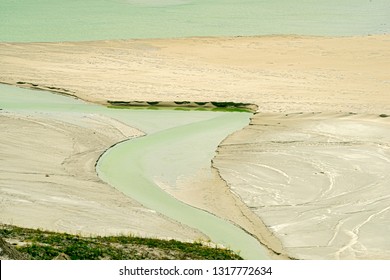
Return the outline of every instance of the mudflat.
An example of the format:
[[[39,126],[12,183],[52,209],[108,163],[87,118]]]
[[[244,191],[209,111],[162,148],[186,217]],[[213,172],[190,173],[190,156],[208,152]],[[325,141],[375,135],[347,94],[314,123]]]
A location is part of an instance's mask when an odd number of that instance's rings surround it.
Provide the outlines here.
[[[390,35],[375,36],[347,37],[280,36],[107,41],[60,43],[0,43],[1,82],[27,87],[46,89],[75,95],[90,102],[105,103],[109,100],[134,101],[229,101],[254,103],[260,108],[249,126],[227,138],[220,147],[213,164],[224,181],[212,185],[222,193],[229,187],[230,192],[224,199],[224,208],[217,204],[215,192],[198,192],[187,187],[195,185],[191,182],[180,183],[181,189],[170,190],[171,194],[186,202],[232,220],[253,233],[262,222],[268,230],[260,233],[278,239],[268,243],[269,247],[279,247],[278,252],[287,251],[290,256],[298,258],[353,259],[388,259],[390,246],[383,234],[389,230],[388,215],[388,193],[385,187],[389,180],[389,145],[390,85],[388,70],[390,63]],[[238,205],[252,212],[240,220]],[[229,205],[236,210],[228,214]],[[199,186],[197,190],[208,189]]]
[[[220,146],[214,164],[233,192],[237,194],[252,211],[258,215],[281,242],[289,255],[299,259],[390,259],[390,242],[386,236],[390,226],[390,191],[388,187],[390,182],[390,118],[376,115],[335,113],[301,113],[280,115],[272,114],[258,114],[253,118],[250,126],[226,139]]]
[[[104,235],[133,234],[150,237],[173,238],[187,241],[206,237],[201,233],[178,223],[144,207],[134,200],[116,191],[112,187],[100,180],[95,171],[95,162],[103,151],[117,142],[127,138],[143,135],[140,131],[130,128],[101,115],[91,114],[70,116],[64,114],[51,117],[47,114],[43,115],[5,113],[0,115],[0,144],[1,150],[0,171],[1,223],[86,235]]]

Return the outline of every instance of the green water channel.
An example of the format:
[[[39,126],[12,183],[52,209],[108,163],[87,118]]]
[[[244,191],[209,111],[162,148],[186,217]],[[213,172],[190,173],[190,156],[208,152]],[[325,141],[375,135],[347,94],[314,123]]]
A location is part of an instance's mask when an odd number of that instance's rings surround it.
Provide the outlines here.
[[[77,41],[138,38],[158,38],[204,36],[232,36],[282,34],[328,35],[337,36],[379,34],[390,33],[390,0],[239,0],[78,0],[0,0],[0,41],[14,42],[59,41]]]
[[[135,199],[147,207],[157,211],[184,224],[197,229],[209,236],[212,241],[240,252],[241,256],[247,259],[268,259],[267,251],[257,240],[238,227],[209,213],[190,206],[176,199],[161,189],[156,183],[157,179],[175,188],[177,179],[182,176],[190,176],[202,169],[210,169],[210,162],[215,152],[217,145],[229,134],[245,126],[249,121],[250,113],[197,111],[157,110],[119,110],[88,103],[72,98],[37,90],[29,90],[0,84],[0,114],[11,112],[22,114],[55,117],[60,119],[68,115],[75,117],[81,117],[86,114],[101,114],[118,120],[148,133],[146,136],[119,143],[108,150],[100,159],[97,166],[98,175],[105,181],[125,194]]]

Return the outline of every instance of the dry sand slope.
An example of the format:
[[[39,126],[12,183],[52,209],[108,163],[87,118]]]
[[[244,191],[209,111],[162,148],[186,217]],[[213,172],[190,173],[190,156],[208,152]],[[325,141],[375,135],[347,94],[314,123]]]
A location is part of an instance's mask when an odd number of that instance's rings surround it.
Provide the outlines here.
[[[205,236],[200,233],[167,219],[155,212],[145,208],[135,201],[123,195],[99,179],[96,174],[94,164],[101,153],[111,145],[128,137],[140,136],[142,133],[112,120],[98,115],[41,115],[31,116],[2,113],[0,117],[0,222],[20,226],[89,235],[130,234],[136,234],[149,237],[176,238],[182,240],[191,240]]]
[[[390,258],[389,243],[385,236],[389,231],[388,213],[389,153],[389,118],[379,118],[378,114],[390,114],[390,35],[337,38],[284,36],[224,38],[202,38],[56,43],[0,43],[0,81],[12,84],[24,81],[24,86],[49,88],[74,94],[86,100],[101,102],[108,100],[215,101],[251,102],[257,104],[261,113],[254,118],[252,125],[228,138],[220,148],[215,164],[230,187],[271,229],[292,256],[299,258]],[[241,206],[235,209],[237,200],[227,196],[223,200],[229,205],[219,206],[215,203],[219,195],[199,191],[195,197],[192,190],[181,190],[172,194],[189,203],[235,221],[257,235],[256,228],[262,223],[249,215],[240,218]],[[225,193],[225,184],[213,184],[214,189],[221,185],[220,193]],[[311,114],[315,112],[345,112],[338,114]],[[292,112],[307,112],[299,115],[284,115]],[[277,242],[270,242],[269,246],[279,246]],[[150,216],[162,222],[161,217]],[[78,229],[74,223],[69,229]],[[349,112],[360,113],[353,116]],[[230,206],[236,211],[228,211]],[[190,183],[182,186],[194,186]]]
[[[84,42],[64,43],[0,43],[0,81],[14,83],[21,81],[51,87],[66,88],[84,99],[94,101],[117,100],[158,100],[165,101],[182,100],[202,101],[206,100],[251,102],[259,105],[262,112],[273,112],[326,111],[360,111],[377,113],[382,110],[390,111],[389,97],[390,87],[389,67],[390,63],[390,35],[342,38],[306,37],[276,37],[202,38]]]
[[[368,115],[308,113],[281,115],[259,114],[254,117],[250,126],[226,139],[219,148],[214,164],[231,188],[265,223],[281,241],[290,256],[306,259],[390,259],[390,241],[388,237],[390,230],[390,118]]]

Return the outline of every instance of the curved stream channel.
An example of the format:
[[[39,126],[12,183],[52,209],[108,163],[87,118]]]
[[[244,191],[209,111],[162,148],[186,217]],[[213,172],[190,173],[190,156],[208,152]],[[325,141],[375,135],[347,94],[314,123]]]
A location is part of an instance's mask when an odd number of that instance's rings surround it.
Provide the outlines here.
[[[157,183],[162,182],[171,186],[176,186],[177,179],[195,174],[201,170],[210,169],[210,162],[218,145],[226,136],[248,124],[251,114],[244,113],[198,111],[158,110],[125,110],[111,109],[63,96],[35,90],[29,90],[0,84],[0,108],[5,112],[11,112],[57,116],[72,114],[102,114],[113,118],[145,132],[146,136],[122,142],[112,147],[102,155],[97,165],[98,174],[100,178],[127,195],[135,199],[144,205],[182,223],[199,230],[209,236],[212,242],[224,245],[240,253],[243,258],[250,259],[264,259],[268,258],[267,250],[254,238],[243,230],[230,223],[207,212],[190,206],[174,198],[159,187]]]

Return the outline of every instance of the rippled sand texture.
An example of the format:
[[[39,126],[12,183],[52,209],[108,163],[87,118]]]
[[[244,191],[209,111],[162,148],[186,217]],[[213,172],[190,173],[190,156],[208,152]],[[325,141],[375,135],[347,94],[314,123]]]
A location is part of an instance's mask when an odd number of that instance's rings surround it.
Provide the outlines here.
[[[221,145],[214,163],[233,191],[257,214],[282,242],[290,255],[297,258],[310,259],[390,259],[390,240],[388,236],[390,229],[390,117],[370,115],[306,113],[281,115],[259,114],[254,117],[250,126],[228,138]]]

